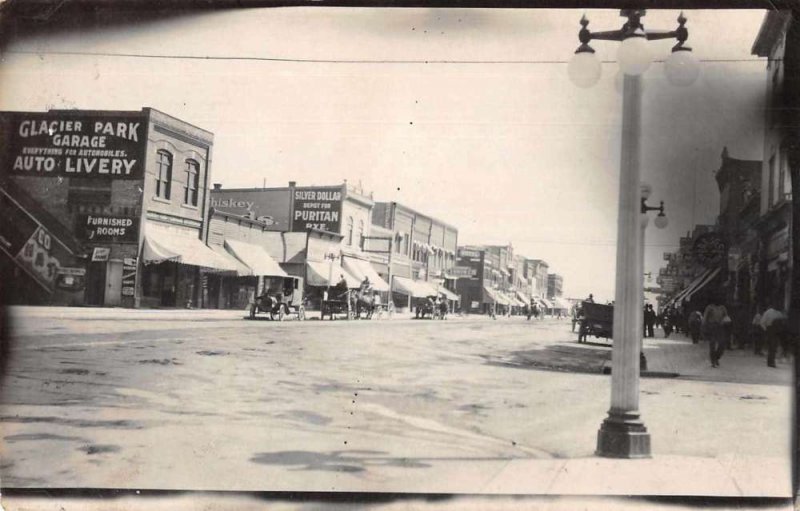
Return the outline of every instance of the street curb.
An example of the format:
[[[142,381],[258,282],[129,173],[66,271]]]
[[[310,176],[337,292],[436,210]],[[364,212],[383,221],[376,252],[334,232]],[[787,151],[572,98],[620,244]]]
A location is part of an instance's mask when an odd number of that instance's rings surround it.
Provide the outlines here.
[[[640,371],[640,377],[645,378],[676,378],[681,376],[680,373],[671,372],[665,371],[651,371],[648,370],[644,371]],[[612,372],[612,368],[608,366],[604,366],[601,372],[605,375],[610,375]]]

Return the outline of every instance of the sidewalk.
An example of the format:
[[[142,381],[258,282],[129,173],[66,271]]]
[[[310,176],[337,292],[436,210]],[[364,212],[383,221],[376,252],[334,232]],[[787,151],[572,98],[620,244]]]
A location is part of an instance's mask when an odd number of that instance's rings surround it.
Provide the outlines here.
[[[746,349],[726,350],[720,361],[720,367],[714,369],[710,363],[708,342],[704,341],[694,344],[685,336],[678,334],[669,339],[657,338],[644,338],[644,352],[648,362],[648,371],[652,373],[662,372],[667,373],[677,373],[681,379],[693,379],[707,381],[732,382],[748,384],[793,385],[793,360],[778,358],[777,368],[767,368],[765,356],[754,355],[752,348]]]
[[[643,340],[643,349],[647,362],[647,370],[641,372],[642,377],[676,378],[709,381],[730,382],[748,384],[793,385],[793,360],[777,358],[777,368],[767,368],[765,356],[754,355],[750,349],[727,350],[722,357],[718,368],[711,367],[708,351],[708,343],[703,341],[695,345],[685,336],[678,334],[668,338],[647,338]],[[512,367],[594,374],[610,374],[611,366],[612,342],[601,339],[591,339],[585,343],[578,343],[572,332],[566,339],[550,344],[536,345],[527,350],[493,354],[486,359],[491,363]]]

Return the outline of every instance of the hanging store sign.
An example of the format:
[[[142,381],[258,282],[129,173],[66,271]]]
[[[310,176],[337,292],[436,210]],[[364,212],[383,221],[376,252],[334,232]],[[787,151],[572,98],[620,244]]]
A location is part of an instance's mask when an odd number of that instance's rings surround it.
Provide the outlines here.
[[[788,227],[784,227],[784,228],[772,236],[767,243],[766,250],[767,259],[771,259],[777,257],[784,252],[788,253],[789,247],[789,231]]]
[[[123,296],[134,296],[137,272],[137,258],[123,258],[122,285],[122,289],[121,291]]]
[[[469,278],[477,276],[477,269],[472,267],[466,266],[455,266],[447,270],[447,276],[450,278]]]
[[[11,174],[28,176],[133,179],[142,179],[144,174],[147,121],[142,115],[126,114],[103,116],[78,113],[61,112],[57,113],[14,113],[9,138],[7,168]]]
[[[481,254],[477,251],[468,249],[459,249],[458,252],[458,256],[464,258],[480,259]]]
[[[731,247],[728,252],[728,270],[733,272],[737,271],[741,263],[742,259],[742,250],[738,247]]]
[[[95,247],[93,250],[91,260],[93,262],[105,262],[109,260],[110,254],[110,248],[106,247]]]
[[[725,243],[721,235],[717,233],[710,232],[701,235],[696,239],[692,248],[692,254],[697,261],[706,268],[712,268],[721,264],[726,255],[727,251]]]
[[[139,218],[137,217],[106,215],[84,214],[79,214],[76,220],[76,235],[84,240],[95,242],[138,243],[139,225]]]
[[[342,187],[297,188],[294,191],[294,205],[292,215],[292,231],[304,231],[308,229],[317,229],[330,232],[341,233]]]

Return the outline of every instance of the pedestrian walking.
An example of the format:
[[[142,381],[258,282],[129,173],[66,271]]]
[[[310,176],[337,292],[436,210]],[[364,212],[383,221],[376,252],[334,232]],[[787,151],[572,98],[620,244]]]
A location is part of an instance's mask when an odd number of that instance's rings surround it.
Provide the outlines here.
[[[762,316],[761,311],[761,307],[758,306],[751,322],[750,335],[754,348],[754,355],[763,355],[763,349],[765,334],[764,330],[761,324]]]
[[[646,304],[644,312],[644,320],[646,331],[645,337],[654,338],[655,313],[652,304]]]
[[[712,367],[719,367],[719,361],[724,352],[727,341],[726,335],[730,328],[725,325],[729,325],[732,321],[728,314],[726,307],[723,305],[723,301],[720,297],[714,296],[709,304],[706,308],[703,315],[703,336],[709,340],[709,353]]]
[[[665,338],[669,338],[673,331],[674,325],[673,320],[673,316],[665,315],[663,319],[662,328],[664,332]]]
[[[572,332],[576,331],[575,330],[575,327],[578,321],[580,307],[577,304],[572,307],[571,315],[572,317]]]
[[[767,355],[767,366],[776,368],[775,360],[777,349],[784,331],[786,317],[780,309],[774,306],[770,306],[762,315],[761,320],[761,324],[766,336],[768,354]]]
[[[699,339],[700,339],[701,329],[703,321],[703,317],[699,310],[694,310],[690,315],[688,321],[688,325],[689,333],[694,344],[698,343]]]

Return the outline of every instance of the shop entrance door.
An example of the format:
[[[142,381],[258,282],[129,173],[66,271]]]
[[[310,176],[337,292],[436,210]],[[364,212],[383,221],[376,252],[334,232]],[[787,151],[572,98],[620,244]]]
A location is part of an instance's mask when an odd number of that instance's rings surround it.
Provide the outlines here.
[[[104,306],[121,306],[121,291],[122,273],[123,265],[122,261],[108,261],[106,268],[105,290],[104,301]]]
[[[89,262],[86,278],[86,304],[90,306],[103,306],[105,297],[106,273],[106,262]]]

